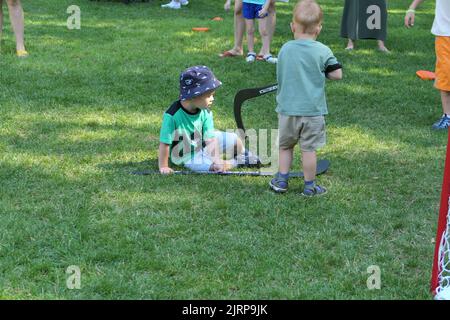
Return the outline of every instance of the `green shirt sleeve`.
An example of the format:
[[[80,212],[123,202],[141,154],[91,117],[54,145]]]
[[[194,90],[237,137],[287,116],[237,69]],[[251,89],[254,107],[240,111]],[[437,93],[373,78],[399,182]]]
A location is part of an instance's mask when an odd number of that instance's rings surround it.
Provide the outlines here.
[[[208,140],[213,139],[215,136],[215,132],[213,120],[213,116],[211,111],[206,111],[205,109],[205,119],[203,123],[203,130],[202,135],[203,133],[203,138],[205,141]]]
[[[163,143],[170,145],[172,144],[175,132],[175,124],[173,118],[170,114],[166,113],[165,113],[163,117],[163,122],[161,127],[160,136],[160,142]]]
[[[332,49],[327,48],[327,53],[325,54],[324,65],[324,70],[326,74],[342,68],[342,66],[338,61],[331,50]]]

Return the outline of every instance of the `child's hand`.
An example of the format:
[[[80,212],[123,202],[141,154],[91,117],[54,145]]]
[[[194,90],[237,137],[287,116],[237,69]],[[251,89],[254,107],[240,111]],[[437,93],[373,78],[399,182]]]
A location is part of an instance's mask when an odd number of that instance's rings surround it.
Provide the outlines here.
[[[229,11],[231,6],[231,1],[226,1],[225,5],[224,6],[225,11]]]
[[[262,9],[258,12],[258,16],[261,18],[265,17],[267,15],[268,11],[268,9],[264,8]]]
[[[405,26],[408,28],[410,28],[414,26],[415,18],[415,13],[413,12],[407,12],[407,13],[405,17]]]
[[[159,170],[161,174],[171,174],[175,171],[174,170],[168,167],[161,167]]]

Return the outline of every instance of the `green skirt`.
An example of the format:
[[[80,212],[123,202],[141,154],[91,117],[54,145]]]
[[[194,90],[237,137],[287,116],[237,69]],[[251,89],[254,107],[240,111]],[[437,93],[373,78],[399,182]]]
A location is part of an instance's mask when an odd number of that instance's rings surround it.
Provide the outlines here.
[[[353,40],[366,39],[386,40],[387,34],[387,5],[385,0],[345,0],[344,12],[343,15],[341,29],[341,36],[344,38],[348,38]]]

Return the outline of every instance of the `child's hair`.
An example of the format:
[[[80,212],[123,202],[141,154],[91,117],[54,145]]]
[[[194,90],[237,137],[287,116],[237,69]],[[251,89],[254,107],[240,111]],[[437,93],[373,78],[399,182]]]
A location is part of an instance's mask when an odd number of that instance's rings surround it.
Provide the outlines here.
[[[323,19],[323,12],[319,4],[314,0],[300,0],[296,5],[293,12],[293,22],[298,25],[302,27],[304,33],[315,33],[315,28],[321,24]]]

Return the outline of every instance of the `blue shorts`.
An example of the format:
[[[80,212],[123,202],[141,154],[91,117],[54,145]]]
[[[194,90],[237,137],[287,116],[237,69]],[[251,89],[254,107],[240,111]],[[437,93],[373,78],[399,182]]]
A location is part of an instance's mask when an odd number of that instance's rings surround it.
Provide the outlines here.
[[[243,2],[242,12],[245,19],[261,19],[258,14],[261,9],[262,11],[263,6],[261,5],[250,3]],[[261,18],[264,18],[268,16],[268,14],[267,14]]]
[[[195,172],[208,172],[213,162],[209,154],[203,149],[195,154],[193,158],[185,164],[185,167]],[[216,131],[215,135],[219,142],[219,145],[221,149],[220,152],[221,154],[233,157],[234,153],[235,145],[236,147],[238,136],[234,133],[224,132],[220,131]]]

